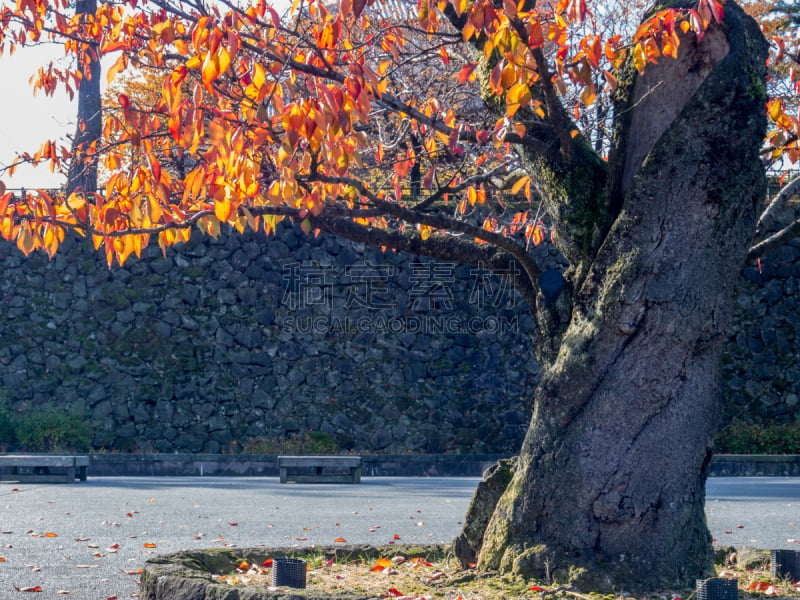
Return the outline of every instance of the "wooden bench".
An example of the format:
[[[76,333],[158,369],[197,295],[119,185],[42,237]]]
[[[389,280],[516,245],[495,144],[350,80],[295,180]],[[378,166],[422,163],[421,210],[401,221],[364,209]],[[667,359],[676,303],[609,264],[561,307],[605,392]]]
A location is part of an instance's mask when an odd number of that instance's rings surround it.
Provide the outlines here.
[[[293,482],[300,483],[349,483],[358,484],[361,480],[362,460],[361,456],[278,456],[278,464],[281,483]]]
[[[0,481],[11,481],[41,483],[73,483],[76,478],[82,481],[87,481],[87,469],[89,462],[89,456],[24,455],[0,454]]]

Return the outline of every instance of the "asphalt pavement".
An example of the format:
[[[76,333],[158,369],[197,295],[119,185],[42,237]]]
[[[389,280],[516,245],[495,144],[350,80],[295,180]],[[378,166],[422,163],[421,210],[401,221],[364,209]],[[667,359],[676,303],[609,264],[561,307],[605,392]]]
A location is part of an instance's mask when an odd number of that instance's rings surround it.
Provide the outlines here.
[[[20,599],[17,589],[42,587],[37,599],[68,597],[89,600],[136,598],[139,570],[150,556],[186,549],[237,547],[333,546],[342,541],[378,545],[390,543],[450,543],[460,530],[477,478],[364,478],[361,485],[281,484],[273,478],[90,478],[88,482],[71,485],[0,483],[0,600]],[[718,544],[800,549],[800,485],[800,478],[716,478],[709,480],[707,504],[708,524]]]

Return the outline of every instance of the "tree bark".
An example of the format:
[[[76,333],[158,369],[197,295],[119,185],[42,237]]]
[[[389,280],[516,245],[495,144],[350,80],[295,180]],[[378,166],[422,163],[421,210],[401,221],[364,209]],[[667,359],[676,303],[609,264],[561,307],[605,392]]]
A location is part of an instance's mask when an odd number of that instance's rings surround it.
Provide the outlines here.
[[[93,192],[97,190],[97,160],[93,155],[93,146],[102,136],[102,106],[100,90],[101,65],[95,44],[86,43],[82,52],[79,70],[83,77],[78,92],[78,121],[72,147],[72,158],[69,169],[66,192],[67,196],[76,191]],[[84,17],[94,18],[97,8],[97,0],[77,0],[75,13]]]
[[[552,577],[587,587],[623,586],[627,590],[687,586],[711,572],[713,555],[704,515],[704,490],[713,437],[718,424],[721,351],[730,320],[731,293],[754,229],[757,203],[764,198],[765,182],[758,152],[766,127],[764,112],[766,44],[755,23],[729,1],[723,26],[713,25],[698,45],[692,33],[683,40],[678,60],[663,58],[640,77],[630,68],[620,74],[615,135],[605,194],[617,211],[597,252],[574,270],[586,274],[574,282],[571,319],[552,362],[546,365],[534,398],[533,415],[514,476],[496,506],[479,546],[479,567],[543,578]]]

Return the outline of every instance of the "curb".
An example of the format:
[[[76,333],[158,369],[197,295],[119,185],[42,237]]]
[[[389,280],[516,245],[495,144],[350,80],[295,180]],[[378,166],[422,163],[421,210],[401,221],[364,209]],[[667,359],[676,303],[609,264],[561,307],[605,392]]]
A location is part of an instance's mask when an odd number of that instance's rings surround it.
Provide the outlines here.
[[[109,454],[90,454],[89,473],[93,476],[215,476],[278,477],[277,455],[166,454]],[[499,460],[511,456],[506,454],[466,455],[374,455],[364,454],[363,459],[362,475],[368,477],[480,477],[487,468]],[[715,455],[709,471],[711,477],[750,476],[800,476],[800,455]]]

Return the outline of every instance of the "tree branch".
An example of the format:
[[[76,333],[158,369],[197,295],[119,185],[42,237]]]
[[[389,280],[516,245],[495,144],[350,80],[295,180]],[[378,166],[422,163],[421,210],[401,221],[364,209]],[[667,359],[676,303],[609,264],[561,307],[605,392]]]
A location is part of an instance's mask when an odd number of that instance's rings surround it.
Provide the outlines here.
[[[774,220],[778,210],[784,206],[786,202],[800,190],[800,177],[797,177],[784,186],[782,188],[769,204],[759,218],[756,228],[757,235],[768,229]]]
[[[324,231],[353,241],[365,243],[374,246],[385,246],[400,251],[431,257],[439,260],[452,261],[484,268],[496,274],[509,277],[510,281],[528,303],[535,314],[536,304],[536,291],[535,282],[526,277],[514,277],[513,275],[525,272],[523,265],[511,254],[492,246],[456,237],[432,234],[427,240],[423,240],[416,232],[396,230],[386,230],[358,224],[348,219],[324,216],[308,217],[312,225]]]
[[[800,237],[800,221],[794,221],[793,223],[763,240],[753,245],[749,250],[746,257],[746,261],[750,262],[759,258],[777,249],[783,245],[796,238]]]

